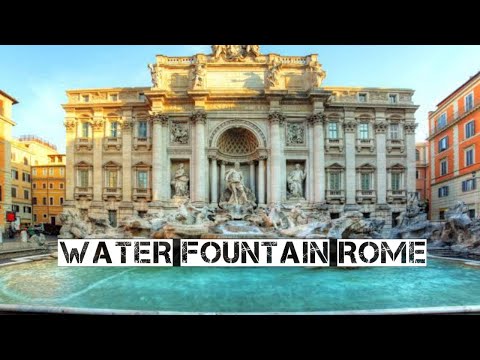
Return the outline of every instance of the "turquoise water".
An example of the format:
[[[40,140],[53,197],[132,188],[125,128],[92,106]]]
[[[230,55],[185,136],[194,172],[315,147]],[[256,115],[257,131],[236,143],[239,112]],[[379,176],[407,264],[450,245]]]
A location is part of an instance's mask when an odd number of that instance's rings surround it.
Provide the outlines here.
[[[0,268],[0,303],[89,308],[170,311],[232,312],[307,311],[350,310],[469,305],[480,305],[480,269],[445,260],[429,259],[428,268],[360,268],[351,270],[330,268],[317,269],[297,268],[78,268],[58,268],[55,261],[39,261]]]

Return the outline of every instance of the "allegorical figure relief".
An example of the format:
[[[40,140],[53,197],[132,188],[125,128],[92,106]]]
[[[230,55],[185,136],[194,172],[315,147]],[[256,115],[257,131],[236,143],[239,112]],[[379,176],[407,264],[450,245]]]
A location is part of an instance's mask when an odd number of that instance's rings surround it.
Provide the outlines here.
[[[212,59],[216,60],[220,59],[223,55],[225,60],[230,61],[241,61],[250,56],[256,57],[260,55],[260,49],[259,45],[212,45]]]
[[[229,204],[233,204],[242,205],[248,203],[244,182],[243,174],[240,169],[240,165],[239,162],[235,162],[234,167],[228,170],[225,175],[225,179],[228,188],[231,192],[230,198],[228,202]]]
[[[290,197],[293,198],[302,198],[303,196],[303,181],[305,180],[306,174],[301,168],[300,164],[296,164],[295,169],[291,171],[288,175],[287,179],[288,187],[290,193]]]
[[[174,179],[172,182],[174,186],[175,194],[175,196],[184,197],[188,197],[189,194],[188,185],[189,178],[186,174],[183,163],[180,163],[174,175]]]
[[[302,124],[288,124],[287,131],[287,144],[290,145],[303,144],[305,139],[304,138],[304,128]]]
[[[179,144],[183,145],[188,144],[189,137],[188,130],[188,125],[175,123],[172,128],[171,131],[171,143],[175,144]]]
[[[309,69],[312,75],[312,87],[315,88],[319,88],[326,77],[326,71],[321,67],[323,66],[317,62],[319,61],[311,61],[309,64]]]

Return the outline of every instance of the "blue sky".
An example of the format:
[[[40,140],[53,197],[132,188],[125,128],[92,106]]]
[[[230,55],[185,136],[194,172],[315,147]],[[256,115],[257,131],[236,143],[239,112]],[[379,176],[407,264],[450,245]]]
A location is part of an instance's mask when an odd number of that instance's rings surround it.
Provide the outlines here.
[[[63,125],[64,115],[61,104],[66,102],[65,90],[79,88],[149,86],[151,81],[147,63],[155,62],[155,55],[188,56],[199,52],[210,53],[210,45],[148,46],[76,46],[50,45],[46,46],[0,46],[0,88],[21,102],[13,108],[13,117],[17,124],[14,128],[13,135],[34,134],[58,145],[60,152],[65,150],[65,130]],[[415,118],[419,124],[417,131],[417,141],[423,140],[427,134],[427,112],[435,109],[435,105],[480,69],[480,46],[385,46],[285,45],[261,45],[261,53],[278,53],[284,55],[305,55],[318,52],[319,59],[328,75],[323,85],[335,86],[398,87],[415,89],[414,102],[420,106]]]

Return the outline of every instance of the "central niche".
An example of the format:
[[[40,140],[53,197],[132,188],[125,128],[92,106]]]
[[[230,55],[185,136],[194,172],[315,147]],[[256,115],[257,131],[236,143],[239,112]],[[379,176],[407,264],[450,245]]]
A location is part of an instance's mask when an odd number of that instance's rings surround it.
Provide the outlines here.
[[[218,150],[223,155],[236,157],[242,155],[249,155],[255,152],[259,146],[258,141],[254,134],[248,130],[243,128],[233,128],[224,132],[220,137],[217,144]]]

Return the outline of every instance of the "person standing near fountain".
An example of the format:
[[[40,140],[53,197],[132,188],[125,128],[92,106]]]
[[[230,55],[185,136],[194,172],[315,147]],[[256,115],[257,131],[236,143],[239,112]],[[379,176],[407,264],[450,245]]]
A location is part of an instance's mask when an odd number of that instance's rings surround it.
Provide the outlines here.
[[[228,188],[231,192],[230,198],[228,202],[229,204],[233,204],[242,205],[248,203],[247,195],[243,181],[243,174],[240,169],[240,165],[239,162],[235,162],[234,167],[228,170],[225,176],[225,180]]]
[[[288,187],[290,194],[290,198],[303,198],[303,181],[304,181],[306,177],[306,173],[302,170],[300,164],[296,164],[295,169],[290,172],[287,179]]]

